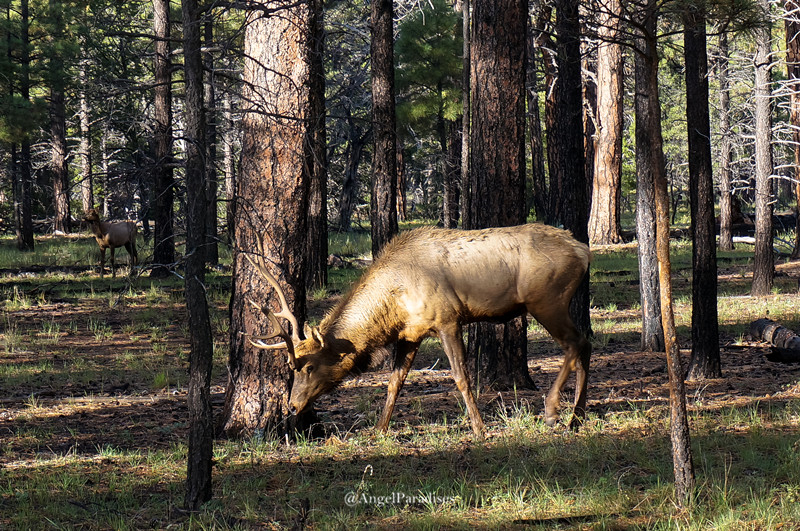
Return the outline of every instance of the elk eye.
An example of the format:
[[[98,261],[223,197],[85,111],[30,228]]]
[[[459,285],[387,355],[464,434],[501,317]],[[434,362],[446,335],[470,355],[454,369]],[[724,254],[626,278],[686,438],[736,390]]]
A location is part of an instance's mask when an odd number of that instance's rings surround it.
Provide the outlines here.
[[[309,375],[313,372],[314,368],[313,365],[307,365],[304,369],[305,372]]]

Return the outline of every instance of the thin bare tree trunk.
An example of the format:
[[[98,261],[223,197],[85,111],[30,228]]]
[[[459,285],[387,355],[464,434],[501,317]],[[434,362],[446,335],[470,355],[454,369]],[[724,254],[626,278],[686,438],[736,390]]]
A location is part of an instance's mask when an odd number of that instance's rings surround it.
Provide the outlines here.
[[[327,268],[328,246],[327,171],[325,112],[325,78],[323,66],[324,44],[323,15],[322,0],[314,0],[310,2],[312,20],[310,21],[312,34],[311,53],[310,93],[309,126],[312,132],[310,139],[311,145],[307,148],[310,155],[308,162],[311,175],[309,203],[308,231],[308,260],[307,285],[309,289],[325,287],[328,281]]]
[[[770,86],[771,36],[769,26],[756,29],[756,50],[754,58],[755,76],[755,223],[755,245],[753,279],[751,294],[755,296],[768,295],[772,290],[774,274],[773,240],[772,229],[772,192],[771,177],[773,169],[771,138],[771,90]],[[760,7],[766,15],[769,11],[769,0],[759,0]]]
[[[793,170],[796,219],[795,243],[791,258],[796,259],[800,258],[800,4],[795,0],[786,0],[785,5],[785,11],[788,15],[785,21],[785,26],[787,49],[787,55],[786,59],[788,76],[791,81],[790,106],[790,120],[792,127],[793,155],[794,166]]]
[[[655,273],[657,269],[655,192],[653,176],[657,169],[657,161],[653,160],[653,139],[647,132],[659,123],[659,114],[653,115],[654,108],[650,103],[653,87],[649,85],[651,81],[646,76],[651,67],[643,55],[635,52],[636,92],[635,104],[636,112],[636,169],[637,181],[636,198],[637,202],[636,217],[642,322],[641,350],[660,352],[664,350],[664,334],[659,293],[659,277]],[[643,49],[647,43],[640,39],[638,46]]]
[[[669,199],[660,120],[652,119],[647,124],[647,129],[641,138],[638,130],[639,124],[637,116],[637,149],[647,150],[646,156],[650,159],[655,200],[656,242],[661,313],[670,386],[670,427],[676,496],[679,505],[684,507],[694,492],[695,482],[686,406],[684,377],[676,334],[672,301],[671,268],[669,245]],[[639,41],[641,49],[637,55],[637,112],[647,106],[649,117],[654,118],[661,116],[658,90],[658,59],[656,29],[657,13],[657,0],[649,0],[643,26],[644,34]],[[640,137],[643,141],[647,137],[645,145],[639,146]]]
[[[91,131],[90,122],[91,118],[88,98],[85,90],[83,89],[88,81],[86,71],[88,60],[84,59],[81,63],[79,74],[81,87],[80,94],[79,122],[80,132],[80,145],[79,150],[81,159],[80,164],[80,185],[82,205],[83,211],[85,212],[94,207],[93,182],[91,141]]]
[[[155,172],[154,246],[153,261],[155,265],[150,276],[161,277],[169,275],[169,271],[175,261],[175,248],[173,222],[174,179],[172,165],[172,107],[170,45],[170,14],[169,0],[153,0],[154,16],[154,32],[155,42],[154,46],[155,96],[154,106],[156,167]]]
[[[462,80],[462,97],[463,101],[461,133],[462,137],[461,154],[461,184],[460,201],[462,221],[462,226],[467,212],[470,208],[470,193],[469,186],[470,170],[469,166],[470,156],[471,105],[470,84],[471,60],[470,52],[471,32],[471,19],[470,0],[462,0],[461,4],[462,12],[463,59]]]
[[[544,146],[539,107],[538,84],[536,73],[536,55],[538,51],[532,26],[529,21],[528,25],[526,78],[528,122],[528,134],[531,163],[531,186],[532,194],[527,203],[528,210],[533,207],[538,221],[543,221],[547,218],[548,198],[545,167]]]
[[[207,155],[205,143],[206,128],[203,104],[203,67],[201,55],[200,16],[197,0],[182,0],[183,34],[184,40],[185,104],[186,167],[187,213],[185,296],[188,313],[191,349],[188,389],[189,431],[185,506],[191,510],[196,510],[212,497],[212,461],[214,429],[211,405],[210,386],[213,352],[213,344],[204,275],[207,254],[203,251],[207,236],[206,225],[208,215],[206,189],[207,177],[205,165]]]
[[[719,115],[720,144],[719,161],[720,173],[719,177],[720,197],[720,225],[719,246],[720,250],[731,251],[734,247],[732,236],[732,202],[731,177],[732,133],[730,123],[730,94],[728,34],[724,31],[719,34],[719,58],[718,65],[719,99],[720,110]]]
[[[18,165],[19,176],[15,199],[15,222],[17,249],[21,251],[32,251],[34,247],[34,239],[32,217],[32,182],[31,147],[29,139],[23,139],[21,143]],[[20,95],[24,102],[30,102],[30,73],[29,8],[28,0],[21,0],[20,5]]]
[[[372,28],[371,53],[374,152],[373,157],[371,204],[372,256],[376,257],[385,244],[398,232],[397,209],[397,153],[394,72],[393,20],[394,12],[392,0],[373,0],[371,4],[371,24]]]
[[[231,106],[231,96],[226,93],[223,97],[223,113],[225,117],[226,125],[223,135],[223,161],[226,204],[226,220],[228,241],[232,243],[234,238],[234,216],[235,194],[236,168],[234,156],[234,124]]]
[[[216,161],[217,153],[217,135],[218,105],[216,95],[213,54],[207,51],[204,55],[203,67],[206,73],[203,98],[206,111],[205,120],[206,124],[205,155],[206,209],[206,229],[205,248],[206,262],[213,265],[219,263],[218,236],[218,182]],[[204,33],[204,46],[210,49],[214,44],[214,19],[209,16],[203,19]]]
[[[687,375],[690,380],[721,377],[717,303],[717,272],[714,206],[714,193],[710,126],[706,20],[704,12],[699,9],[688,9],[684,19],[684,52],[686,68],[686,83],[689,175],[692,247],[692,354]]]

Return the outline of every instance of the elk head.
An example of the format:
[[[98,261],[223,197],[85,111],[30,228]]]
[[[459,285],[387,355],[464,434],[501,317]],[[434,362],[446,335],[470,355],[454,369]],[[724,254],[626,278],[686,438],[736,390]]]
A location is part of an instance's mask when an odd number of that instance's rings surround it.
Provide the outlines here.
[[[96,209],[92,208],[85,212],[83,217],[83,221],[91,223],[93,222],[100,221],[99,215]]]
[[[300,326],[297,319],[291,311],[287,302],[286,295],[275,277],[269,272],[264,259],[263,239],[258,238],[258,254],[255,261],[250,256],[246,256],[248,261],[275,290],[281,307],[281,311],[274,313],[268,305],[260,305],[249,298],[250,303],[264,314],[270,322],[273,333],[263,336],[257,336],[250,339],[250,343],[257,348],[271,350],[279,350],[286,349],[288,353],[288,363],[294,374],[289,405],[294,414],[299,414],[309,407],[319,396],[332,390],[343,380],[347,372],[342,369],[340,356],[333,351],[318,328],[304,324],[304,339],[299,334]],[[292,334],[288,333],[277,318],[284,318],[291,324]],[[268,343],[264,341],[277,338],[282,339],[277,343]]]

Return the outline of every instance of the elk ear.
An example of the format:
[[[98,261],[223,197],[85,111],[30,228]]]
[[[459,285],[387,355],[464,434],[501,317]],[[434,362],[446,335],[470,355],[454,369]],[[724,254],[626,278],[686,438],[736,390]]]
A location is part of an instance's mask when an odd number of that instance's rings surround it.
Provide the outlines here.
[[[311,337],[319,344],[320,348],[324,348],[325,344],[325,340],[317,327],[310,327],[310,329],[306,335]]]

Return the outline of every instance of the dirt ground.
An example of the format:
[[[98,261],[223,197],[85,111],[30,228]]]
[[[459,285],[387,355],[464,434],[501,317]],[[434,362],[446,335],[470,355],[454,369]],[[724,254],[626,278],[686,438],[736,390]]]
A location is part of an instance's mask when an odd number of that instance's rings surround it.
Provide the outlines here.
[[[2,355],[1,365],[33,366],[45,362],[45,368],[26,380],[0,379],[0,465],[20,465],[40,454],[96,453],[99,448],[142,449],[167,447],[186,438],[186,376],[177,378],[177,383],[158,389],[123,370],[102,370],[115,364],[123,351],[136,355],[152,347],[146,339],[135,341],[121,332],[108,339],[96,339],[82,326],[78,331],[64,333],[57,346],[44,355],[22,349]],[[721,337],[722,378],[686,384],[689,408],[717,408],[800,398],[800,364],[778,364],[767,359],[769,348],[760,342]],[[614,410],[666,406],[668,394],[665,354],[639,352],[635,334],[621,335],[594,349],[591,363],[588,412],[601,418]],[[394,422],[411,425],[439,421],[446,417],[450,425],[462,417],[461,399],[450,376],[437,341],[420,353],[395,409]],[[377,370],[348,381],[330,395],[321,398],[315,407],[330,431],[343,433],[372,428],[385,399],[388,370]],[[529,368],[538,389],[482,393],[478,401],[490,431],[503,428],[491,420],[499,409],[524,404],[539,411],[543,410],[543,398],[557,373],[562,357],[551,339],[538,336],[529,343]],[[104,301],[94,303],[56,302],[38,308],[5,313],[3,326],[40,327],[42,321],[64,322],[79,315],[104,322],[117,332],[125,320]],[[184,372],[189,368],[185,358],[171,360],[189,349],[180,322],[167,326],[161,362]],[[96,369],[86,380],[64,384],[54,373],[70,370],[73,355],[87,356]],[[215,414],[222,409],[225,371],[219,371],[213,385]],[[563,403],[567,407],[573,395],[573,377],[564,392]],[[684,365],[688,364],[688,352],[683,350]]]

